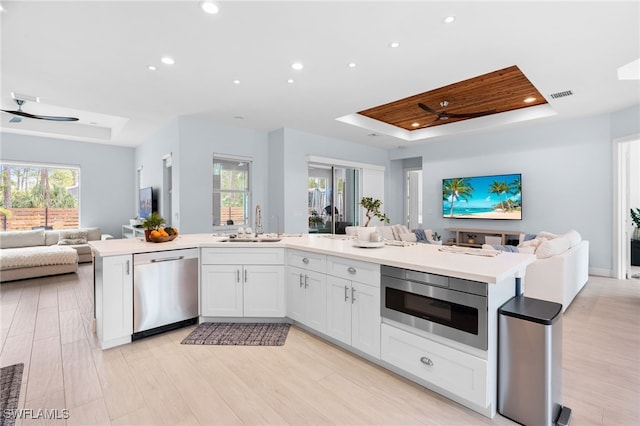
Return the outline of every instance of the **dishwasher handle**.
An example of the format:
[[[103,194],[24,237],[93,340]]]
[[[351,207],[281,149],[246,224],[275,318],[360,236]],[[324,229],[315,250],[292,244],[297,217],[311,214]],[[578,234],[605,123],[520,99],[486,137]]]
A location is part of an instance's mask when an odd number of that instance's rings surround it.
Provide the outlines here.
[[[183,260],[186,257],[182,256],[178,256],[176,257],[165,258],[157,259],[151,259],[150,261],[151,263],[155,263],[171,261]]]

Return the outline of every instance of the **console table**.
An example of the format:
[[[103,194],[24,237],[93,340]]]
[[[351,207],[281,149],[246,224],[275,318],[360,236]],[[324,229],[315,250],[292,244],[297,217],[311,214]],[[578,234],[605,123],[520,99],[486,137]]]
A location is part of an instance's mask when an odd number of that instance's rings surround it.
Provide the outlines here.
[[[122,238],[143,238],[145,237],[144,232],[144,228],[134,226],[130,225],[122,225]]]
[[[480,229],[454,228],[444,228],[448,231],[455,233],[455,242],[446,242],[443,244],[471,247],[480,247],[484,244],[497,244],[506,245],[511,240],[519,240],[521,232],[517,231],[482,230]],[[469,241],[470,239],[469,235],[475,235],[475,241]]]

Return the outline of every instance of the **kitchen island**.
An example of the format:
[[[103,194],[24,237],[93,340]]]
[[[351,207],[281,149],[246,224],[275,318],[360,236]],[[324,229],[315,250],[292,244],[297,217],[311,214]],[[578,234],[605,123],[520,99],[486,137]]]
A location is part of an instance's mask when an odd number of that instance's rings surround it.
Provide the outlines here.
[[[208,234],[181,235],[171,242],[155,244],[136,239],[92,241],[95,268],[96,332],[103,349],[130,342],[133,307],[129,299],[133,288],[132,260],[135,254],[195,248],[199,250],[199,321],[248,320],[288,321],[352,352],[446,396],[488,417],[495,416],[497,403],[497,309],[515,295],[516,279],[524,277],[527,265],[536,259],[531,254],[503,253],[489,257],[441,251],[442,246],[425,244],[368,248],[354,246],[354,239],[340,236],[318,235],[286,236],[275,242],[233,242]],[[486,320],[487,350],[474,347],[385,318],[381,317],[381,265],[428,273],[450,278],[475,281],[486,286],[487,312]]]

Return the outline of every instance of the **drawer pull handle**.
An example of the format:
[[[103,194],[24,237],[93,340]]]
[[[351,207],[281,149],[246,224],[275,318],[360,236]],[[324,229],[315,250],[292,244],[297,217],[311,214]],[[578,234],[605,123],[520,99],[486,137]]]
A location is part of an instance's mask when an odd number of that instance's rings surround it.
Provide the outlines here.
[[[303,287],[304,283],[303,278],[303,274],[300,273],[299,276],[299,287]]]
[[[309,259],[306,257],[305,256],[302,260],[302,261],[304,264],[308,264],[309,263]]]
[[[304,287],[307,288],[308,288],[308,277],[306,274],[304,277]]]
[[[350,267],[346,270],[351,274],[355,274],[356,273],[356,269],[354,267]]]
[[[344,300],[346,303],[348,300],[348,286],[345,285],[344,288],[345,291],[344,296],[345,299]]]
[[[420,358],[420,362],[428,366],[432,366],[434,365],[431,359],[425,356],[424,356]]]
[[[351,301],[352,305],[356,300],[355,295],[355,288],[352,287],[351,290]]]

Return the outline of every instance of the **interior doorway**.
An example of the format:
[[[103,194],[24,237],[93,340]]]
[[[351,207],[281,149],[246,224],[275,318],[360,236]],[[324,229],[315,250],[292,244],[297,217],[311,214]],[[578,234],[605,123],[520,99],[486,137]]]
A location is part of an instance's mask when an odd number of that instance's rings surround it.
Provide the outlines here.
[[[614,141],[614,210],[613,214],[614,220],[614,228],[613,232],[614,238],[614,277],[618,279],[627,279],[640,276],[640,266],[631,265],[631,239],[633,227],[630,216],[630,209],[640,208],[640,134]]]
[[[422,228],[423,219],[422,214],[422,169],[405,169],[405,216],[406,224],[409,229],[413,229]]]

